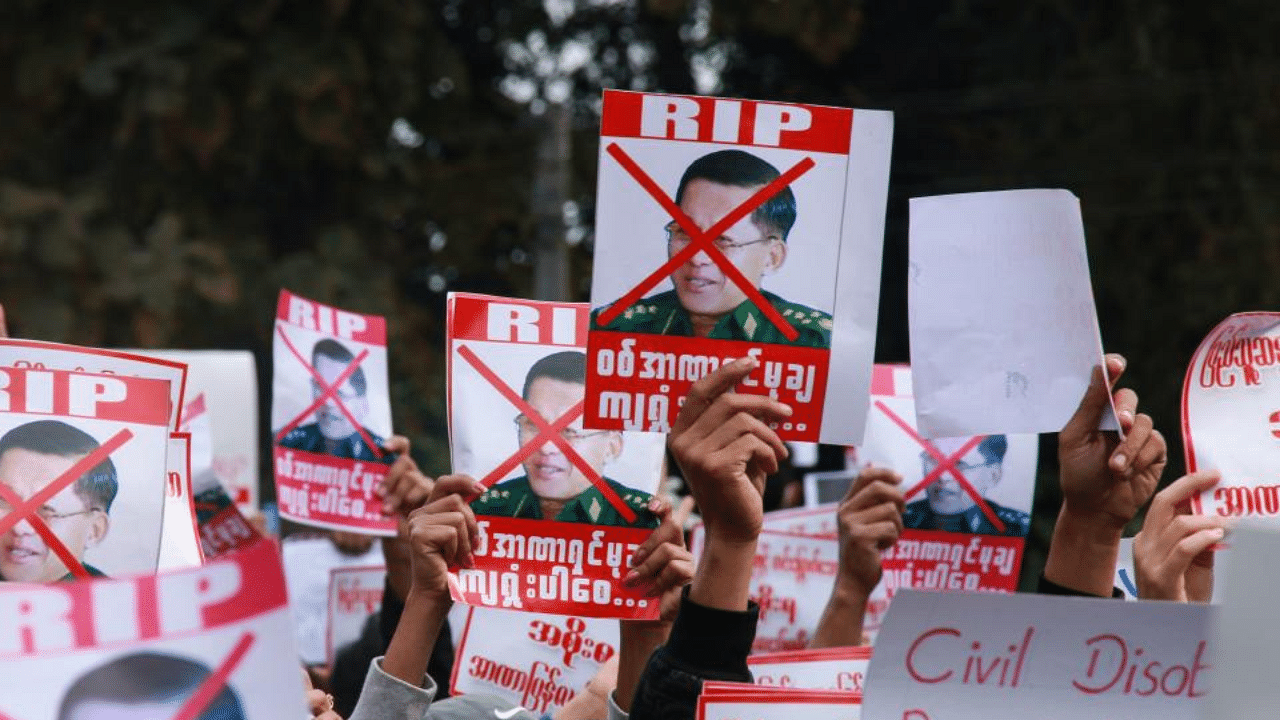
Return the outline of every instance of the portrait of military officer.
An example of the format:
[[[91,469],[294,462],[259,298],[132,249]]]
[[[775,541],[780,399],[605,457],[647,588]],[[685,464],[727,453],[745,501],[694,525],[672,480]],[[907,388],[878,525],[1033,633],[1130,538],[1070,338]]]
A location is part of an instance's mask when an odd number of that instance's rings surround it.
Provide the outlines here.
[[[1003,532],[990,520],[975,500],[956,480],[950,471],[945,471],[925,489],[926,499],[911,502],[905,507],[904,524],[906,528],[992,535],[1026,536],[1029,529],[1029,513],[986,501],[987,505],[1005,526]],[[992,435],[985,438],[955,462],[955,467],[984,499],[1001,479],[1008,443],[1005,435]],[[952,438],[933,441],[935,447],[948,457],[959,451],[969,438]],[[927,476],[936,469],[938,462],[930,453],[921,452],[923,476]]]
[[[603,307],[592,312],[592,328],[624,332],[725,339],[824,348],[829,348],[833,317],[826,312],[788,301],[761,288],[764,276],[778,272],[787,260],[789,235],[797,216],[796,197],[788,185],[712,241],[723,254],[800,335],[791,342],[704,250],[699,252],[671,273],[672,290],[647,297],[626,308],[614,321],[602,327],[597,320]],[[708,229],[781,174],[773,165],[743,150],[720,150],[698,158],[683,172],[674,199],[684,213],[701,229]],[[674,219],[662,227],[669,258],[689,246],[692,238]],[[818,238],[804,238],[809,242],[819,242]]]
[[[609,502],[604,495],[554,442],[542,443],[523,463],[524,475],[496,484],[471,503],[476,515],[564,521],[613,526],[656,527],[658,519],[646,508],[651,497],[648,493],[628,487],[603,475],[603,468],[622,453],[624,436],[618,431],[591,431],[582,429],[580,417],[559,433],[568,443],[637,516],[636,523],[629,523]],[[526,403],[549,424],[583,401],[585,394],[585,354],[579,351],[562,351],[541,358],[532,365],[525,378],[522,395]],[[522,447],[539,435],[538,426],[522,413],[514,419],[516,441]]]
[[[299,426],[287,434],[279,443],[281,447],[329,455],[340,458],[389,463],[395,460],[390,453],[383,452],[381,458],[377,457],[357,428],[339,406],[344,407],[357,422],[362,423],[369,412],[366,377],[363,368],[357,367],[344,381],[315,411],[315,422]],[[316,342],[311,355],[312,366],[328,387],[342,375],[355,358],[352,352],[336,340],[326,338]],[[325,388],[312,377],[311,383],[313,401],[324,394]],[[365,435],[374,443],[381,446],[383,438],[362,426]]]
[[[86,432],[59,420],[41,420],[17,426],[0,437],[0,484],[6,491],[0,498],[0,517],[7,517],[17,504],[38,494],[86,456],[98,449],[100,443]],[[83,561],[86,550],[101,543],[110,529],[109,511],[118,491],[117,470],[108,457],[45,501],[32,515],[42,521],[90,575],[101,577],[104,573]],[[35,583],[75,579],[68,567],[49,546],[28,519],[22,519],[0,536],[0,580]]]
[[[73,682],[62,698],[57,720],[140,720],[173,718],[187,701],[213,673],[209,667],[198,661],[175,655],[153,652],[140,652],[116,658],[83,674]],[[244,720],[246,715],[237,693],[228,685],[223,685],[209,702],[194,716],[196,720]]]

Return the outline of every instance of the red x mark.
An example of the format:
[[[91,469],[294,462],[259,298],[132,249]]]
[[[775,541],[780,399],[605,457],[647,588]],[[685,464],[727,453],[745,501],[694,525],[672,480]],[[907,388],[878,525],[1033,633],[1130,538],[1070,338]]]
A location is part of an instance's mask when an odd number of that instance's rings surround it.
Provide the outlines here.
[[[949,472],[964,491],[971,497],[982,512],[1001,534],[1005,531],[1005,525],[990,507],[985,498],[973,487],[956,466],[956,462],[984,440],[986,436],[973,437],[965,443],[953,454],[949,456],[943,453],[931,443],[922,437],[907,423],[893,412],[881,401],[876,401],[875,405],[893,422],[921,445],[924,449],[938,464],[928,475],[904,494],[904,501],[909,500],[935,481],[945,472]]]
[[[309,364],[289,340],[282,327],[277,327],[278,332],[290,352],[311,375],[314,381],[324,390],[304,411],[279,431],[276,437],[277,444],[330,398],[335,399],[338,408],[353,426],[364,442],[379,460],[383,457],[383,451],[371,438],[338,396],[338,389],[359,367],[370,352],[364,348],[338,376],[331,385]]]
[[[52,531],[38,513],[44,503],[103,461],[113,452],[134,436],[131,430],[123,429],[74,464],[41,490],[23,502],[7,485],[0,484],[0,498],[12,507],[12,511],[0,520],[0,535],[6,533],[25,519],[74,576],[81,579],[91,576],[79,561]]]
[[[228,656],[210,676],[206,678],[190,697],[184,703],[172,720],[194,720],[216,698],[228,681],[231,675],[247,653],[254,640],[254,633],[246,632],[241,637]]]
[[[754,194],[743,203],[706,230],[701,229],[639,166],[617,143],[611,143],[606,150],[671,216],[691,239],[689,245],[675,255],[624,296],[600,314],[599,321],[602,326],[609,324],[679,267],[690,260],[697,252],[704,252],[784,335],[789,340],[795,340],[799,334],[759,291],[723,253],[714,243],[723,233],[817,164],[808,156]]]
[[[604,496],[611,506],[620,513],[629,524],[635,522],[638,516],[603,479],[593,467],[583,459],[568,441],[561,435],[561,431],[584,413],[584,403],[580,401],[552,423],[548,422],[516,392],[504,383],[500,377],[485,365],[468,346],[463,345],[458,347],[458,354],[465,360],[501,394],[532,422],[536,425],[539,431],[537,435],[524,445],[514,454],[481,479],[480,483],[488,488],[548,442],[554,443]]]

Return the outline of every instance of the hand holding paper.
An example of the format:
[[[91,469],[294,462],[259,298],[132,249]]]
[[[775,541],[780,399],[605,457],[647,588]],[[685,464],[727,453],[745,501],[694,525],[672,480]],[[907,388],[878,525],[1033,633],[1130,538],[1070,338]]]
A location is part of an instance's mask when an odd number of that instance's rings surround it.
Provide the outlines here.
[[[410,455],[410,441],[406,436],[394,435],[383,443],[384,449],[397,455],[381,485],[380,492],[383,501],[382,512],[387,516],[398,512],[406,515],[423,504],[431,494],[433,483],[431,479],[421,472],[416,463]]]
[[[1184,476],[1156,495],[1147,513],[1142,531],[1134,538],[1133,546],[1135,575],[1140,598],[1206,603],[1212,600],[1214,581],[1214,552],[1212,546],[1223,539],[1228,526],[1228,518],[1217,515],[1191,515],[1189,505],[1190,499],[1197,494],[1213,487],[1222,479],[1217,471],[1201,471]]]
[[[459,494],[452,494],[434,501],[409,516],[409,535],[412,552],[413,579],[411,593],[417,592],[444,597],[448,597],[448,566],[472,566],[472,549],[478,542],[478,528],[474,513]]]

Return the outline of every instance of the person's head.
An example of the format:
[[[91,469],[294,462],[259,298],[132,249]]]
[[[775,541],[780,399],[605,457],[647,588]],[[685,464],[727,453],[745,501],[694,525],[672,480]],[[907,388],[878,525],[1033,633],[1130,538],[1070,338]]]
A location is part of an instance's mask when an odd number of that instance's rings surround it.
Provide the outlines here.
[[[985,497],[1001,478],[1003,461],[1007,448],[1007,438],[1003,435],[989,435],[954,462],[956,468],[981,496]],[[929,504],[934,512],[940,514],[955,514],[964,512],[977,503],[956,480],[950,471],[945,471],[925,489]],[[970,439],[966,438],[947,438],[932,441],[935,447],[943,454],[948,457],[959,451]],[[927,452],[921,452],[925,477],[938,467],[938,461]]]
[[[84,673],[67,690],[60,705],[58,720],[170,720],[188,699],[212,673],[204,663],[178,656],[154,652],[141,652],[120,657]],[[245,714],[238,696],[229,685],[224,685],[197,716],[197,720],[244,720]]]
[[[740,150],[721,150],[696,159],[686,170],[680,181],[675,199],[680,208],[702,230],[708,229],[781,175],[774,166],[754,155]],[[796,219],[796,199],[790,187],[784,187],[752,212],[719,235],[714,241],[728,259],[756,288],[760,287],[763,276],[780,268],[786,260],[788,235]],[[682,306],[691,313],[705,315],[724,315],[746,300],[746,295],[714,262],[706,252],[699,252],[673,272],[671,278]],[[690,237],[673,221],[667,225],[668,251],[672,256],[689,245]]]
[[[315,411],[318,428],[324,437],[333,441],[346,439],[358,431],[338,405],[344,405],[357,422],[363,422],[368,410],[366,378],[362,367],[357,366],[331,396]],[[312,366],[327,386],[331,386],[356,358],[347,348],[337,341],[326,338],[317,342],[312,351]],[[312,382],[313,400],[319,398],[326,390],[313,377]]]
[[[0,437],[0,482],[13,497],[0,499],[0,517],[9,515],[14,501],[24,501],[40,492],[87,455],[98,449],[99,442],[83,431],[58,420],[42,420],[15,427]],[[82,562],[85,550],[101,542],[109,530],[109,512],[118,490],[117,472],[113,462],[106,458],[47,500],[36,510],[35,515],[43,520],[76,559]],[[0,579],[22,582],[47,582],[60,580],[69,570],[37,533],[30,521],[24,518],[0,536]]]
[[[523,389],[523,398],[546,423],[553,423],[585,398],[585,354],[579,351],[563,351],[541,358],[528,370]],[[525,459],[523,466],[533,491],[541,498],[563,500],[574,497],[591,486],[588,478],[566,455],[560,447],[547,441]],[[621,434],[615,431],[584,431],[580,415],[560,433],[592,469],[599,473],[604,465],[621,454],[623,442]],[[519,444],[523,446],[539,434],[538,426],[522,413],[516,419]]]

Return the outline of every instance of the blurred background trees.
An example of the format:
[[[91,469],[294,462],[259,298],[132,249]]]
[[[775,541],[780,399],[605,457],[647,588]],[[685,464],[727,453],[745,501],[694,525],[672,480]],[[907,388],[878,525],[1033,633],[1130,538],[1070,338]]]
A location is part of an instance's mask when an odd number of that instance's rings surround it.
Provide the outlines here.
[[[1168,479],[1181,471],[1177,397],[1189,355],[1213,324],[1232,311],[1275,308],[1280,290],[1279,84],[1275,37],[1280,6],[1236,0],[1186,7],[1150,0],[1107,3],[968,0],[874,3],[834,0],[323,0],[66,0],[7,0],[0,9],[0,298],[21,335],[88,345],[247,348],[257,353],[268,408],[271,319],[279,287],[341,306],[390,316],[394,426],[414,439],[416,454],[430,472],[447,471],[443,390],[443,306],[449,289],[584,300],[589,284],[600,88],[706,93],[894,110],[897,116],[878,351],[880,361],[907,361],[905,311],[907,197],[1017,187],[1066,187],[1082,199],[1105,346],[1134,360],[1129,379],[1176,448]],[[1051,507],[1054,483],[1043,483],[1037,508]]]

